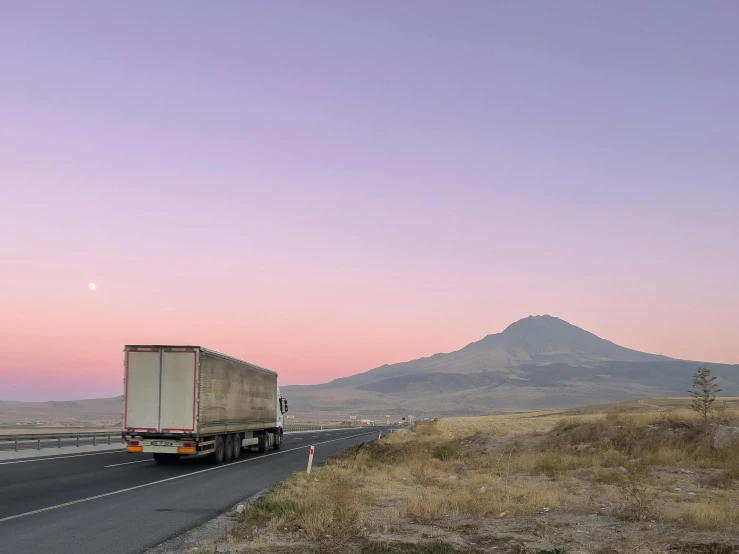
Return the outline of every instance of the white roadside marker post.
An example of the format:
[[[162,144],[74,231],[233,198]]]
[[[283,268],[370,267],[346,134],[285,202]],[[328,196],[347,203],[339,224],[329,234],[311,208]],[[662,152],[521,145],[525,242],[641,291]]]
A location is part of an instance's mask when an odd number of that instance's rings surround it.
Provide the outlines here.
[[[314,451],[314,447],[315,446],[311,445],[309,453],[309,458],[308,462],[307,471],[308,475],[310,473],[313,461]]]
[[[378,438],[378,440],[380,440],[382,436],[382,432],[380,432]]]

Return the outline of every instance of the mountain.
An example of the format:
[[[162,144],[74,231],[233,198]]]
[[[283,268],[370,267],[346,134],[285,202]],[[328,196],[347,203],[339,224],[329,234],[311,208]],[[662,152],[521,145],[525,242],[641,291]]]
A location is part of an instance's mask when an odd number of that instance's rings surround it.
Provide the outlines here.
[[[439,354],[407,362],[383,366],[355,375],[337,379],[324,385],[284,387],[294,410],[310,412],[360,412],[370,415],[399,411],[438,415],[457,415],[481,413],[504,409],[565,408],[596,402],[601,403],[644,397],[684,395],[692,381],[691,377],[699,363],[679,360],[625,348],[556,317],[545,315],[528,317],[510,325],[500,333],[489,335],[454,352]],[[726,394],[739,394],[739,366],[709,364]]]
[[[506,372],[523,364],[539,365],[553,363],[562,363],[570,365],[590,365],[606,361],[621,361],[642,362],[670,360],[666,357],[644,353],[619,346],[556,317],[545,315],[527,317],[508,326],[503,332],[490,335],[455,352],[437,355],[408,362],[384,366],[356,375],[334,380],[330,384],[341,386],[356,386],[375,382],[380,378],[395,377],[420,372],[436,372],[474,374],[494,372]]]

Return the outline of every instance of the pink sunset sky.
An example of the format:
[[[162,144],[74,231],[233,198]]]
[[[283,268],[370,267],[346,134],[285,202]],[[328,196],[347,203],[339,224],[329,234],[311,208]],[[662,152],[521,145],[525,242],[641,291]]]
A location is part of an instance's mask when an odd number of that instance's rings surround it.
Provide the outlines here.
[[[739,75],[736,69],[738,4],[734,2],[462,2],[420,0],[358,3],[338,1],[308,2],[10,3],[0,18],[0,347],[0,400],[69,399],[121,395],[124,343],[199,344],[279,371],[281,384],[319,383],[382,365],[457,349],[530,314],[552,314],[626,347],[690,360],[739,363]]]

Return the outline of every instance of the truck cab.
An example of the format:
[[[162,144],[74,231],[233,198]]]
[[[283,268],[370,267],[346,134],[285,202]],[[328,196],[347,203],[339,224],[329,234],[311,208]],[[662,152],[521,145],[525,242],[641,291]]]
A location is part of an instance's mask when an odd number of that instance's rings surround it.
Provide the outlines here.
[[[284,415],[288,410],[288,406],[287,399],[282,396],[281,392],[279,387],[277,387],[277,407],[276,411],[277,419],[275,428],[279,430],[279,434],[282,434],[284,430]]]

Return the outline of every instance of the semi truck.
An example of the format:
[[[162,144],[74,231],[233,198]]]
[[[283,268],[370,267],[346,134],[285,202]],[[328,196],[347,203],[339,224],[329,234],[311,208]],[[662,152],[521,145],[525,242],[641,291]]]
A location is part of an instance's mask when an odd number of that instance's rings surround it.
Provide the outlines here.
[[[198,346],[156,345],[125,345],[124,350],[124,392],[123,437],[128,453],[151,453],[156,463],[171,463],[184,456],[206,456],[216,465],[238,458],[244,448],[258,447],[260,452],[280,448],[283,442],[283,421],[288,405],[277,384],[277,372]]]

